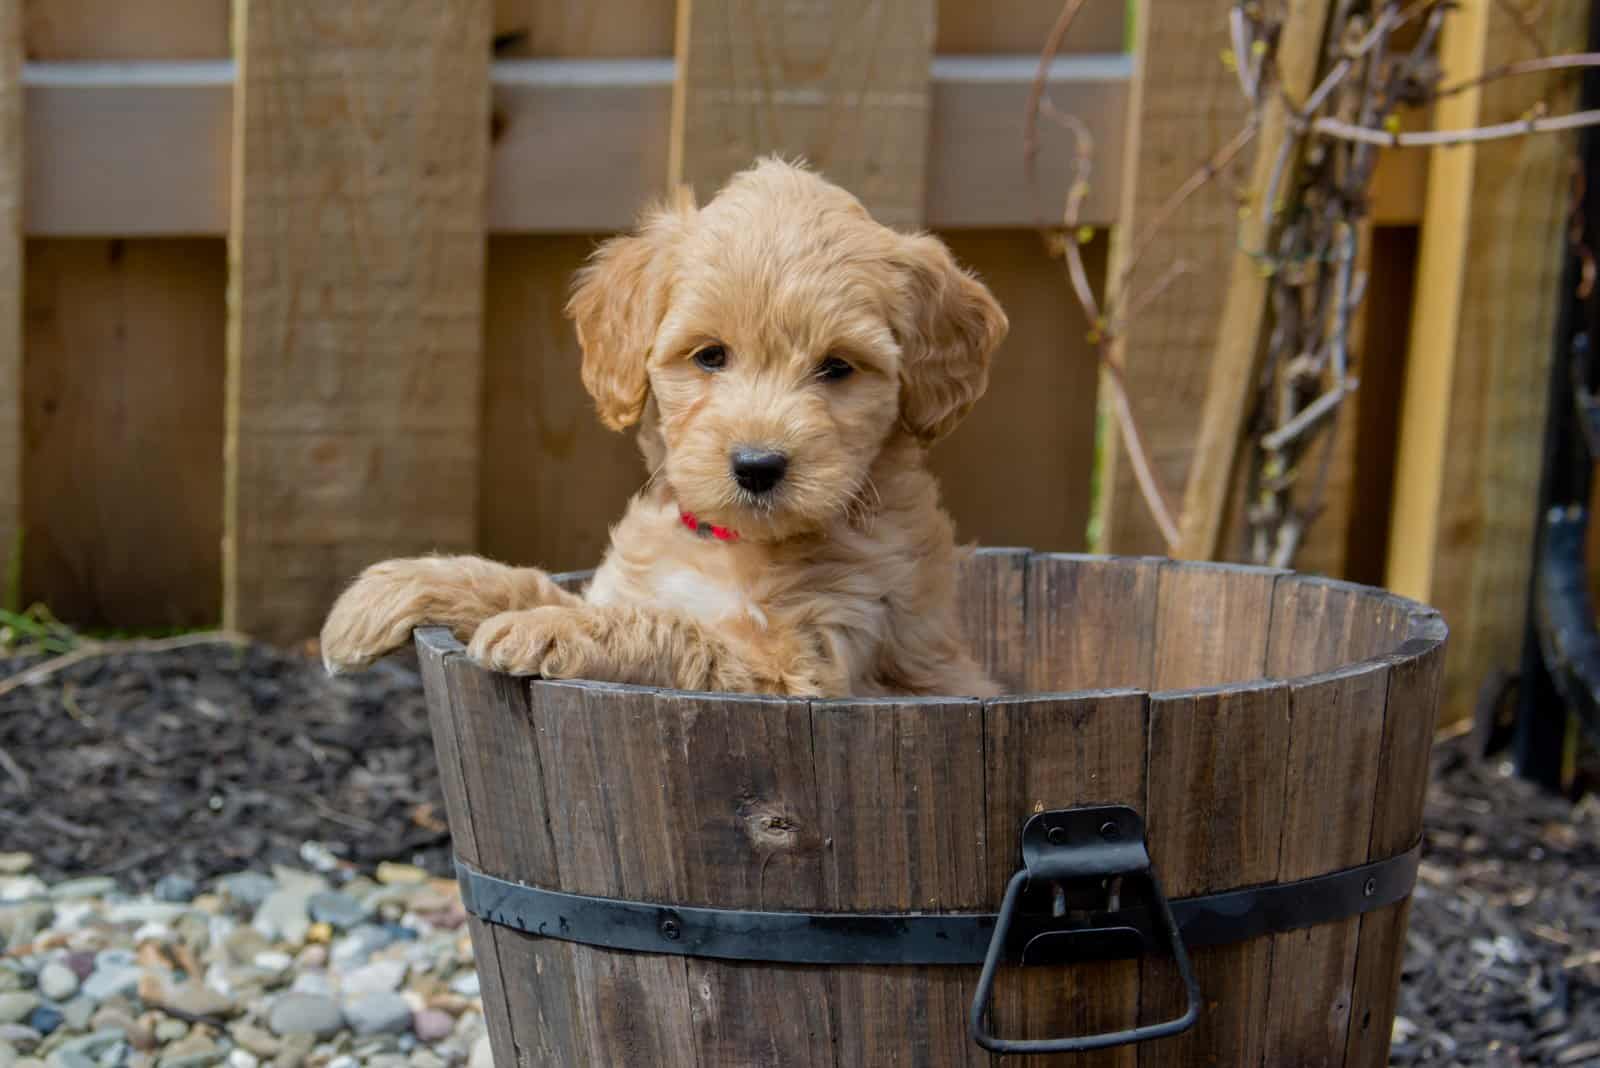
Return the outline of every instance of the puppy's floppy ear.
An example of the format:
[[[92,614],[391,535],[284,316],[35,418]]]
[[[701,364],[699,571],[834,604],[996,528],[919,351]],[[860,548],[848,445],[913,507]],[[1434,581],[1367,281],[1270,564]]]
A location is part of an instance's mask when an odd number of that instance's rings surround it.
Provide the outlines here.
[[[648,390],[647,359],[671,292],[675,246],[695,210],[691,193],[682,189],[672,202],[648,209],[635,233],[611,239],[600,246],[578,274],[565,312],[574,321],[583,356],[581,379],[594,400],[601,419],[611,429],[620,430],[636,422],[644,408]]]
[[[956,263],[945,244],[930,235],[905,236],[897,259],[901,275],[899,306],[893,322],[902,349],[901,392],[901,420],[907,431],[928,444],[951,432],[986,389],[991,358],[1008,331],[1008,319],[988,288]]]

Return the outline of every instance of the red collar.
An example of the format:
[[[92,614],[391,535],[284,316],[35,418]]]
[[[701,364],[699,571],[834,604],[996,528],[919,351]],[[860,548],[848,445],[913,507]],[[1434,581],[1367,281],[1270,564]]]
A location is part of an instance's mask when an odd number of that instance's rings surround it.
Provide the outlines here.
[[[702,523],[690,512],[680,509],[680,520],[685,527],[701,536],[710,536],[724,542],[733,542],[739,540],[739,536],[737,532],[725,527]]]

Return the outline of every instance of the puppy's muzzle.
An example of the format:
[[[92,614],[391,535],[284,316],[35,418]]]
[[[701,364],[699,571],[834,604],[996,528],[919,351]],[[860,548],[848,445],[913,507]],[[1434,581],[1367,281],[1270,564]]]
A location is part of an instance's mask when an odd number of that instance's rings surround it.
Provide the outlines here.
[[[788,457],[781,451],[740,447],[734,449],[730,455],[730,464],[733,477],[741,489],[753,494],[764,494],[773,489],[782,479],[787,471]]]

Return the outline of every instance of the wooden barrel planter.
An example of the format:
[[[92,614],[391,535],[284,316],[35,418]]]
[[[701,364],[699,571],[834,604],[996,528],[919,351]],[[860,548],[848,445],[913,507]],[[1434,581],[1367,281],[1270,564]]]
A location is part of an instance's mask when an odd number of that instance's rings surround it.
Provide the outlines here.
[[[1256,568],[984,549],[966,566],[962,604],[972,644],[1012,695],[995,699],[807,700],[664,691],[608,684],[511,679],[476,667],[444,630],[419,630],[417,639],[496,1063],[501,1066],[914,1066],[994,1064],[989,1047],[1031,1041],[1119,1042],[1088,1052],[1036,1054],[1030,1063],[1136,1066],[1385,1065],[1419,835],[1445,633],[1437,612],[1374,589]],[[1191,1014],[1182,957],[1198,995]]]

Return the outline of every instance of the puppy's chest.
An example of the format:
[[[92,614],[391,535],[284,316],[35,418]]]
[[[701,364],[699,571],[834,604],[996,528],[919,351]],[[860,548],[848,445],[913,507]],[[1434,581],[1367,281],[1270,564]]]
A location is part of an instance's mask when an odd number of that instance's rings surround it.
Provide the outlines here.
[[[752,623],[762,628],[768,627],[769,618],[758,596],[729,569],[703,568],[681,561],[659,561],[646,568],[619,569],[603,567],[596,577],[587,597],[595,604],[633,603],[678,612],[708,624]]]
[[[707,623],[724,623],[749,620],[764,629],[768,624],[768,615],[752,592],[731,575],[719,575],[687,566],[666,566],[652,569],[651,580],[653,600]]]

